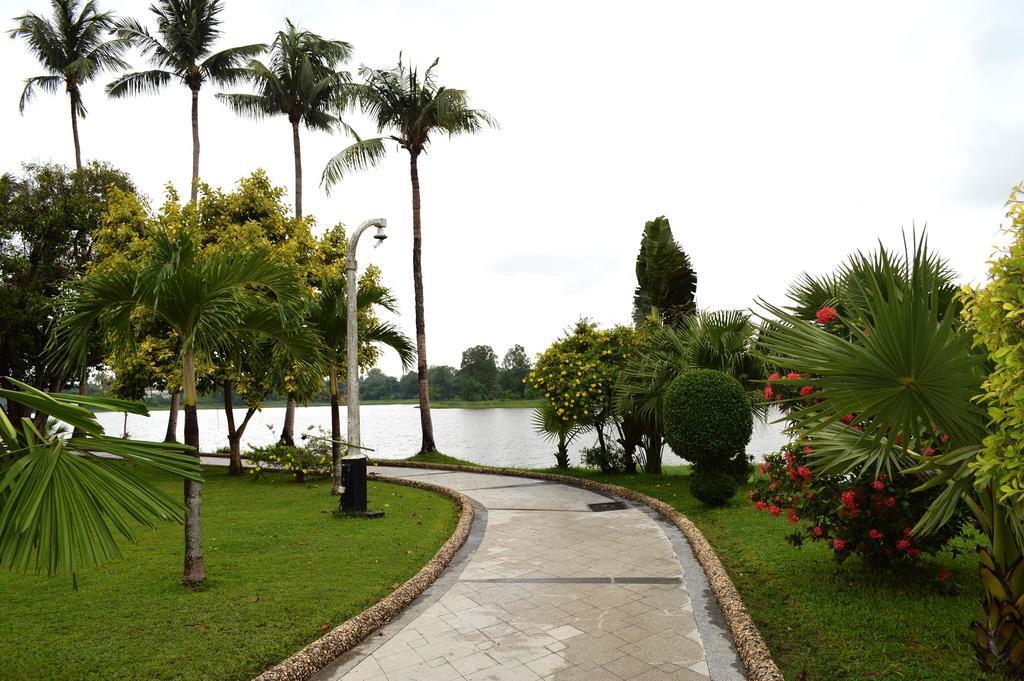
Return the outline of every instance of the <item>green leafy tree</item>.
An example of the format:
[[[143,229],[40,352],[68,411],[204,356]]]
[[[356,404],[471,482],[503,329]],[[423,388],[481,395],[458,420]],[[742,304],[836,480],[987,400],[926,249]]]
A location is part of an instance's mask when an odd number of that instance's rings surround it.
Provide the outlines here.
[[[462,360],[459,375],[460,392],[462,399],[473,401],[492,399],[496,396],[498,387],[497,382],[498,376],[497,357],[491,346],[479,345],[466,349],[462,354]]]
[[[27,417],[13,421],[0,409],[0,568],[73,575],[79,570],[97,565],[120,556],[116,535],[135,540],[128,518],[151,527],[157,519],[181,522],[183,508],[177,503],[132,473],[132,469],[99,454],[108,454],[177,475],[196,483],[202,480],[198,461],[184,452],[181,446],[121,439],[105,435],[92,410],[130,412],[146,416],[146,408],[139,403],[96,397],[41,392],[22,382],[11,380],[14,389],[0,389],[0,395],[8,404],[19,403],[26,410],[37,410],[74,427],[81,435],[69,437],[60,428],[37,428]]]
[[[268,63],[253,59],[243,70],[243,76],[256,91],[252,94],[220,94],[216,95],[238,114],[259,120],[268,117],[281,115],[287,117],[291,127],[293,146],[295,181],[295,216],[303,217],[302,198],[302,170],[300,132],[302,126],[312,130],[330,132],[343,126],[342,122],[332,111],[343,96],[351,79],[349,74],[337,68],[351,57],[352,47],[348,42],[326,39],[310,31],[298,30],[290,20],[285,19],[285,29],[278,32],[270,46]]]
[[[418,394],[418,376],[416,372],[406,372],[401,378],[399,382],[399,394],[402,399],[409,399],[416,398]]]
[[[254,44],[212,52],[214,44],[221,36],[221,20],[219,16],[223,9],[222,0],[159,0],[149,8],[155,18],[158,38],[136,19],[124,18],[116,20],[116,33],[118,40],[134,45],[151,63],[154,69],[124,74],[107,85],[107,94],[115,98],[158,91],[176,78],[191,90],[192,168],[190,201],[195,202],[198,196],[200,146],[198,105],[200,89],[205,82],[228,86],[244,76],[242,66],[251,58],[265,51],[266,44]]]
[[[386,375],[381,369],[375,367],[369,369],[365,376],[360,380],[360,398],[364,401],[388,400],[398,397],[399,381],[394,377]]]
[[[369,139],[361,139],[332,158],[323,172],[323,181],[330,188],[349,172],[375,166],[385,157],[385,143],[394,142],[409,154],[412,196],[413,238],[413,275],[414,283],[418,389],[422,437],[420,453],[436,451],[430,412],[421,254],[422,238],[418,159],[428,148],[433,135],[476,134],[485,126],[496,124],[486,111],[470,108],[466,91],[438,85],[433,73],[437,60],[420,76],[417,70],[406,66],[400,57],[397,67],[389,69],[360,68],[360,74],[365,82],[352,84],[350,101],[358,106],[374,120],[380,137]]]
[[[513,397],[523,398],[526,388],[526,380],[532,367],[531,362],[523,346],[517,344],[508,350],[502,359],[499,381],[502,392]]]
[[[0,179],[0,298],[4,303],[0,308],[0,376],[8,376],[31,384],[38,389],[57,392],[64,387],[66,375],[47,365],[45,350],[50,322],[64,314],[60,301],[61,294],[89,268],[96,258],[95,243],[108,202],[108,187],[131,194],[136,190],[128,176],[106,164],[90,163],[77,172],[58,165],[24,165],[21,176],[3,175]],[[96,366],[101,360],[100,345],[91,334],[87,366]],[[18,402],[7,406],[12,421],[18,422],[25,413]],[[81,390],[86,390],[86,373],[74,375]]]
[[[92,81],[104,71],[125,69],[128,65],[120,58],[129,44],[121,38],[109,39],[109,34],[114,25],[114,14],[99,11],[94,1],[90,0],[83,4],[80,0],[51,0],[53,17],[48,19],[33,13],[27,13],[17,18],[18,25],[8,33],[13,38],[22,38],[47,74],[27,78],[19,103],[19,110],[22,114],[38,89],[55,95],[63,85],[69,97],[71,123],[73,137],[76,169],[82,170],[81,152],[77,119],[87,114],[80,88]]]
[[[204,251],[186,228],[174,232],[160,231],[154,237],[154,252],[146,261],[125,263],[122,267],[93,273],[82,280],[75,297],[68,302],[72,313],[61,321],[52,339],[53,352],[63,365],[77,367],[83,363],[87,349],[82,339],[86,332],[98,324],[112,343],[129,348],[135,341],[132,319],[135,314],[149,314],[160,318],[179,335],[185,415],[185,443],[195,455],[199,456],[199,432],[197,414],[197,363],[207,360],[218,346],[243,333],[268,335],[292,346],[298,356],[311,356],[316,349],[304,334],[295,333],[297,313],[302,308],[306,290],[292,269],[281,267],[265,250],[233,251]],[[196,480],[186,480],[184,492],[186,509],[183,583],[194,585],[205,580],[201,525],[201,484]]]
[[[460,398],[460,382],[458,370],[453,367],[445,365],[437,365],[429,367],[428,372],[430,395],[431,400],[453,400]],[[410,397],[415,396],[415,392]]]
[[[651,316],[668,323],[673,323],[696,311],[695,298],[697,278],[687,255],[674,239],[669,221],[662,216],[646,223],[636,264],[637,287],[634,294],[634,307],[633,316],[635,324],[640,325],[644,319]]]

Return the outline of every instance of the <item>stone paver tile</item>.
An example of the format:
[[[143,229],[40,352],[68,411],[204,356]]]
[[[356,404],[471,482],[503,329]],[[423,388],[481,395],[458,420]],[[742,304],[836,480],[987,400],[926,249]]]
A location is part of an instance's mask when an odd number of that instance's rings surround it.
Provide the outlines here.
[[[458,659],[451,660],[449,663],[455,670],[464,676],[476,672],[492,667],[496,665],[496,661],[491,657],[482,652],[477,652]]]
[[[655,668],[632,655],[625,655],[602,666],[624,681],[630,681],[636,677]]]
[[[558,654],[552,653],[526,663],[526,666],[534,672],[542,677],[547,677],[561,670],[569,668],[569,663]]]
[[[582,634],[582,631],[569,624],[546,631],[548,635],[560,641],[564,641],[571,638]]]
[[[498,666],[476,672],[465,677],[466,681],[536,681],[542,678],[524,665],[520,664],[506,667]]]

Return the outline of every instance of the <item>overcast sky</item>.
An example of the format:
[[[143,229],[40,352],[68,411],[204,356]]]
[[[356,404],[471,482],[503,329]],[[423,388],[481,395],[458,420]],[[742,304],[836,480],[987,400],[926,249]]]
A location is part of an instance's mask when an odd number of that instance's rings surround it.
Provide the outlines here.
[[[438,138],[420,165],[429,363],[458,365],[463,348],[488,343],[500,355],[517,342],[534,355],[581,315],[606,325],[629,322],[637,247],[645,220],[665,214],[699,274],[698,303],[702,308],[748,308],[756,295],[778,302],[799,271],[827,272],[851,250],[900,241],[900,229],[928,224],[930,239],[967,281],[981,281],[994,244],[1001,242],[1007,194],[1024,176],[1024,5],[1010,1],[938,2],[562,2],[226,0],[223,46],[270,41],[286,15],[302,27],[355,44],[352,65],[390,66],[401,51],[423,67],[439,56],[439,82],[468,90],[473,104],[494,114],[502,127],[474,137]],[[131,174],[155,204],[169,181],[186,195],[191,168],[188,88],[176,83],[159,95],[110,102],[102,93],[104,78],[83,91],[89,114],[80,124],[83,158],[108,161]],[[401,303],[401,324],[412,336],[411,217],[408,157],[396,150],[381,168],[347,179],[328,197],[318,184],[323,165],[350,140],[304,132],[305,209],[322,227],[385,216],[391,236],[382,248],[360,250],[360,263],[377,262]],[[201,177],[225,188],[258,167],[291,192],[293,171],[289,125],[284,118],[257,123],[238,118],[216,100],[210,86],[200,95]],[[40,95],[20,117],[17,104],[24,77],[41,72],[21,43],[0,39],[0,123],[3,170],[15,170],[21,161],[74,161],[65,96]],[[38,0],[0,0],[4,31],[22,11],[49,12],[49,3]],[[100,6],[149,21],[146,1],[100,0]],[[357,116],[351,122],[365,136],[375,132]],[[399,363],[389,355],[381,367],[397,375]]]

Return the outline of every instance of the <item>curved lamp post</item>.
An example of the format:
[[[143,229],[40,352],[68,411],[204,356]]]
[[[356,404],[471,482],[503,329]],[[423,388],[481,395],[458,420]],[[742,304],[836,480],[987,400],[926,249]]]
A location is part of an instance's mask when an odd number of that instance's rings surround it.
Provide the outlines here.
[[[360,435],[358,365],[357,291],[357,271],[356,250],[359,238],[369,227],[376,227],[374,248],[379,246],[387,237],[384,231],[387,221],[381,217],[365,221],[355,230],[349,242],[346,255],[345,266],[347,282],[347,365],[346,382],[347,404],[347,434],[348,456],[359,455],[361,442]],[[335,481],[341,478],[341,461],[339,457],[338,468],[335,472]]]

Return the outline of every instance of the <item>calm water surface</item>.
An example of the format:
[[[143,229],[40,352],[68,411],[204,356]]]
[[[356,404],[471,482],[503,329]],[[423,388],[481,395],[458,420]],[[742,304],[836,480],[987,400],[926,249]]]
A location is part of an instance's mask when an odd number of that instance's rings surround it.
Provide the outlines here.
[[[432,411],[436,443],[440,451],[451,456],[485,465],[527,467],[546,467],[554,465],[554,446],[532,431],[531,408],[492,408],[487,409],[436,409]],[[420,446],[419,415],[416,405],[368,405],[361,408],[362,445],[373,449],[372,457],[392,459],[404,458],[416,452]],[[276,443],[283,421],[285,408],[266,408],[253,416],[243,437],[243,452],[249,447]],[[201,451],[211,452],[228,445],[225,413],[221,409],[198,410]],[[166,429],[167,411],[154,411],[149,418],[129,414],[127,426],[130,437],[142,440],[162,440]],[[759,459],[766,453],[778,449],[786,440],[779,426],[755,422],[754,433],[747,451]],[[330,431],[330,406],[298,407],[296,414],[296,436],[307,431],[318,435],[318,428]],[[121,434],[123,427],[123,413],[99,413],[98,418],[109,434]],[[571,447],[571,460],[578,465],[580,447],[591,446],[594,436],[584,435]],[[678,464],[682,461],[666,450],[665,464]],[[183,440],[183,412],[179,419],[178,441]],[[245,412],[239,408],[235,413],[236,422],[240,422]],[[344,408],[342,408],[342,435],[346,427]]]

